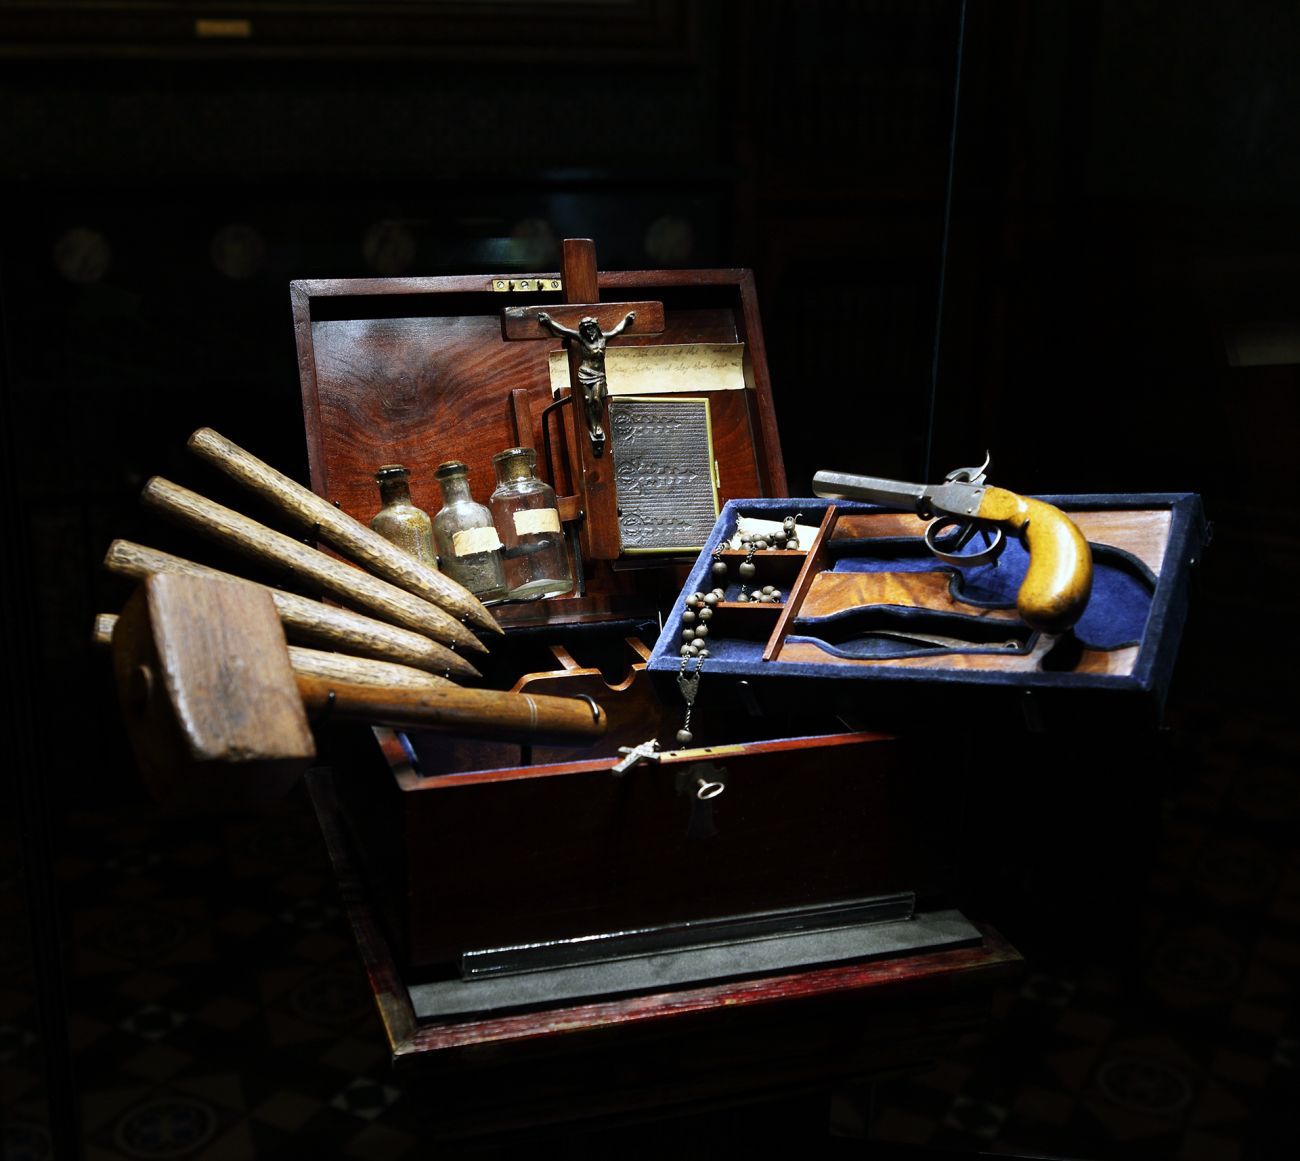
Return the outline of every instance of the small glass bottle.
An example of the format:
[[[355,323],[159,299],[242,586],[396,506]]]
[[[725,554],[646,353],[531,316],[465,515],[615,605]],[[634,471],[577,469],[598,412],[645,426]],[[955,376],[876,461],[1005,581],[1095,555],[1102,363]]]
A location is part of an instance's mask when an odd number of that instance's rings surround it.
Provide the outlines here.
[[[507,591],[502,562],[501,543],[488,508],[473,501],[470,490],[467,465],[459,461],[448,461],[439,465],[435,473],[442,489],[444,505],[433,519],[434,538],[443,571],[484,601],[503,599]]]
[[[491,511],[504,547],[503,554],[509,596],[514,599],[531,599],[558,595],[572,591],[573,581],[553,489],[534,474],[536,455],[533,449],[517,447],[500,452],[492,458],[497,476],[497,486],[490,499]]]
[[[409,487],[409,470],[401,464],[382,465],[375,474],[383,506],[372,520],[369,527],[419,561],[433,568],[437,568],[437,558],[433,540],[433,522],[426,512],[412,503]]]

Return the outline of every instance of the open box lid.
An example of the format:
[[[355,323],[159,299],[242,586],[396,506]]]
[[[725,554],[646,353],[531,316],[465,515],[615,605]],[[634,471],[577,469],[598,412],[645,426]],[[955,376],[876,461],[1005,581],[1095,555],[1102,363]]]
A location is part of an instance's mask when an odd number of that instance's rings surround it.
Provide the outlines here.
[[[600,464],[581,443],[566,397],[563,343],[534,323],[537,307],[561,315],[567,299],[560,273],[297,281],[291,285],[312,488],[345,511],[367,524],[381,507],[373,473],[383,464],[402,463],[409,469],[413,502],[433,515],[443,504],[434,473],[438,464],[451,458],[466,462],[475,499],[485,502],[495,485],[492,455],[509,447],[536,448],[539,475],[555,487],[566,528],[581,528],[581,581],[575,595],[496,607],[498,618],[505,626],[579,622],[639,616],[669,605],[705,537],[650,553],[630,550],[623,502],[630,493],[627,459],[620,460],[618,430],[611,431],[611,453]],[[716,509],[733,499],[787,494],[753,276],[744,269],[596,272],[590,248],[590,281],[584,289],[602,304],[602,326],[618,305],[662,306],[662,328],[646,334],[634,327],[608,345],[651,364],[626,382],[610,363],[611,418],[625,396],[690,404],[708,420]],[[591,551],[588,481],[599,471],[610,476],[610,508],[623,524],[613,551]],[[673,492],[675,465],[649,469],[666,498]],[[564,244],[571,293],[583,274],[571,269],[570,242]]]

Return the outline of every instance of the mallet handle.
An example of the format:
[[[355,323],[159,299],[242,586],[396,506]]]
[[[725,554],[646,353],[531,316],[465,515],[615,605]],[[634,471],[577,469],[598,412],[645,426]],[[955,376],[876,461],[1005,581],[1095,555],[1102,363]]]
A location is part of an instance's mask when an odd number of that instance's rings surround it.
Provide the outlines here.
[[[416,691],[350,685],[298,674],[298,688],[309,713],[324,712],[380,724],[415,727],[471,737],[530,743],[559,742],[598,738],[606,732],[607,716],[599,706],[574,698],[463,688],[450,684],[438,690]]]
[[[317,527],[322,540],[370,572],[450,612],[454,617],[489,632],[503,631],[477,597],[459,583],[414,559],[373,530],[213,430],[205,427],[193,432],[187,445],[192,451],[308,528]]]
[[[445,644],[486,652],[485,646],[465,627],[444,610],[388,582],[357,569],[183,487],[157,476],[148,481],[141,496],[147,505],[238,551],[310,580],[343,601],[363,607],[376,616],[424,634]]]
[[[454,678],[474,679],[481,675],[467,660],[443,645],[419,633],[342,608],[247,580],[270,595],[289,639],[335,651],[413,667]],[[104,559],[104,567],[115,574],[138,579],[163,573],[231,580],[240,579],[216,569],[125,540],[113,540]]]

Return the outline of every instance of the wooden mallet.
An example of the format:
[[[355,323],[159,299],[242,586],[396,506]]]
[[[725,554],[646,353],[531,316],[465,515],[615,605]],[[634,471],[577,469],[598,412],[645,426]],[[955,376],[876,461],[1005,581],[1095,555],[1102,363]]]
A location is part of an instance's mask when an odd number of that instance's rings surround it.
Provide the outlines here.
[[[120,703],[143,778],[153,794],[171,806],[213,808],[254,805],[271,801],[285,793],[316,755],[308,713],[502,740],[541,743],[599,738],[606,729],[606,714],[596,703],[581,699],[461,688],[447,681],[433,688],[383,688],[294,671],[278,614],[268,594],[251,584],[201,577],[161,574],[148,577],[130,598],[112,630],[113,665]]]

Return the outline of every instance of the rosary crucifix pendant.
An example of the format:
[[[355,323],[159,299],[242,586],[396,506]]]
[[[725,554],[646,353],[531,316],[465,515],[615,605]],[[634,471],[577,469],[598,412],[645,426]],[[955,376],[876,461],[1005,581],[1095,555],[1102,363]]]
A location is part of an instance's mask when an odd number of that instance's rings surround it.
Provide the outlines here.
[[[679,746],[689,747],[693,741],[693,734],[690,728],[692,711],[699,689],[700,677],[705,661],[701,657],[694,672],[688,672],[690,657],[684,655],[677,678],[677,683],[686,705],[686,711],[683,727],[677,732],[676,740]]]

